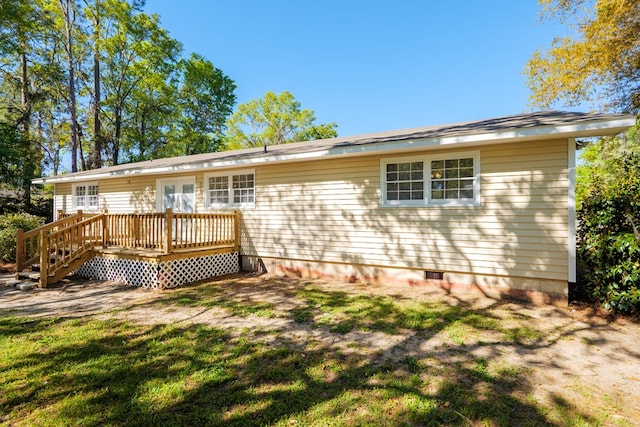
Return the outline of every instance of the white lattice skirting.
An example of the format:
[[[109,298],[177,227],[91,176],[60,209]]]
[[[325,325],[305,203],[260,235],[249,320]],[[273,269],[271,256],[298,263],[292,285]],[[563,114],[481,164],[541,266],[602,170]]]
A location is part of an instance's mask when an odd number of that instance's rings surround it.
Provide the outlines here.
[[[138,260],[119,258],[95,257],[80,267],[75,273],[80,276],[100,280],[111,280],[123,282],[128,285],[158,289],[172,288],[180,285],[214,277],[239,272],[239,252],[235,252],[172,260],[160,262],[153,260]]]

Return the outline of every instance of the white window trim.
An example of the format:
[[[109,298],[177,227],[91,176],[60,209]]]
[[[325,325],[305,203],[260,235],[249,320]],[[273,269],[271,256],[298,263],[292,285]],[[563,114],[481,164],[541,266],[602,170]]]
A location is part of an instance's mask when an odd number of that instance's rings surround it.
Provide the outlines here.
[[[256,186],[256,176],[255,169],[246,169],[244,170],[236,170],[228,172],[221,172],[204,174],[203,191],[205,209],[243,208],[248,209],[255,209],[255,202],[257,195]],[[254,178],[254,202],[250,203],[233,203],[233,176],[240,175],[246,175],[248,174],[252,174]],[[209,198],[209,178],[214,177],[219,177],[222,176],[228,176],[228,197],[229,203],[210,203]]]
[[[163,206],[164,196],[164,188],[165,184],[169,183],[174,184],[194,184],[194,212],[198,212],[197,199],[198,189],[196,181],[195,176],[186,176],[188,177],[164,178],[160,178],[156,180],[156,206],[157,212],[164,212]]]
[[[388,158],[380,159],[380,207],[430,207],[453,206],[480,206],[480,151],[465,151],[463,152],[453,152],[441,154],[425,154],[419,155]],[[474,157],[474,183],[473,187],[474,195],[474,199],[457,199],[431,200],[431,161],[453,159],[466,158],[469,157]],[[390,201],[386,200],[386,165],[392,163],[415,162],[424,162],[424,200],[396,200]]]
[[[93,211],[100,211],[100,188],[99,184],[96,180],[95,182],[85,182],[72,185],[72,205],[74,210]],[[85,187],[85,190],[87,190],[89,186],[96,186],[98,189],[98,193],[97,195],[98,201],[96,206],[87,206],[89,205],[82,206],[78,206],[77,203],[76,189],[79,187]],[[85,194],[86,201],[88,201],[88,194]]]

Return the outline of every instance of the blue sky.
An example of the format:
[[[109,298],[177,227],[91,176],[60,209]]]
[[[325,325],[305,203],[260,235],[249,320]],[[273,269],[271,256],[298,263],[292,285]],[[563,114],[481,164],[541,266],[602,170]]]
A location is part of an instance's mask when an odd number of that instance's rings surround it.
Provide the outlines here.
[[[196,52],[205,56],[237,83],[238,104],[261,97],[268,91],[289,91],[307,108],[315,111],[318,123],[337,122],[340,136],[441,124],[521,113],[530,109],[527,103],[529,93],[522,70],[534,50],[547,48],[554,37],[566,34],[567,29],[552,22],[540,22],[540,8],[536,0],[433,1],[421,0],[371,1],[357,0],[291,1],[283,0],[147,0],[145,12],[160,14],[162,25],[184,45],[185,54]]]

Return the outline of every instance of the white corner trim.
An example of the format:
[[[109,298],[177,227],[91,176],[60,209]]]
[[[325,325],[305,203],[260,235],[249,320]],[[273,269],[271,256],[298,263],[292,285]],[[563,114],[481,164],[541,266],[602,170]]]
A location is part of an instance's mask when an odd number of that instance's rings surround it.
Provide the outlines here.
[[[576,143],[574,138],[569,138],[568,141],[568,282],[575,283],[577,279],[577,232],[576,203],[575,199],[576,195],[576,150],[575,145]]]
[[[57,205],[58,205],[57,191],[57,187],[53,185],[53,221],[56,221],[62,218],[57,218],[57,214],[60,209]]]

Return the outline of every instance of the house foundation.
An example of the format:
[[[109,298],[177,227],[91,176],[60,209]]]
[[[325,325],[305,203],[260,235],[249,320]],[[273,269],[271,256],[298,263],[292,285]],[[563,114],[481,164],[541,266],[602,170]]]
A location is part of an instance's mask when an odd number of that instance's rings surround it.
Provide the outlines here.
[[[483,296],[496,299],[513,299],[535,304],[564,306],[568,305],[568,282],[536,278],[503,276],[481,275],[476,274],[400,268],[393,268],[377,266],[319,262],[310,261],[242,256],[242,268],[246,271],[268,272],[274,274],[292,277],[331,279],[385,286],[417,286],[448,294]]]

